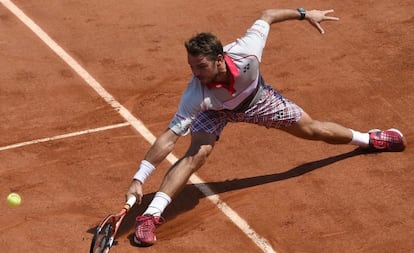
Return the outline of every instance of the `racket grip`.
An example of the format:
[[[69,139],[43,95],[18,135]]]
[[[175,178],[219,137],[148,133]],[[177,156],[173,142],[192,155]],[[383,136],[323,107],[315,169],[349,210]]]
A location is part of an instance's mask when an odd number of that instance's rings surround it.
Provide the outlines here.
[[[125,208],[128,210],[134,205],[136,201],[136,197],[135,196],[131,196],[133,197],[130,197],[127,201],[125,205]]]

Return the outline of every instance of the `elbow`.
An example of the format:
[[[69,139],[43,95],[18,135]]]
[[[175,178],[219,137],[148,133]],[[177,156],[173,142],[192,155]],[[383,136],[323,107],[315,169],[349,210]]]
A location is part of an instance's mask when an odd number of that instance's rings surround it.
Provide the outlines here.
[[[261,15],[260,15],[259,19],[264,21],[270,24],[273,23],[273,18],[272,11],[268,9],[269,10],[266,10],[262,11]]]

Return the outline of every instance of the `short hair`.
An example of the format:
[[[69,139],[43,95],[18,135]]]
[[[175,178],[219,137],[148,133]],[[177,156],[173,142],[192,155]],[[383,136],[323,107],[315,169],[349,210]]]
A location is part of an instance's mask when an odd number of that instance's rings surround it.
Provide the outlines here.
[[[219,54],[223,55],[223,47],[221,42],[216,36],[211,33],[198,33],[198,34],[191,38],[187,41],[184,43],[188,54],[195,56],[203,55],[205,56],[210,60],[216,60]]]

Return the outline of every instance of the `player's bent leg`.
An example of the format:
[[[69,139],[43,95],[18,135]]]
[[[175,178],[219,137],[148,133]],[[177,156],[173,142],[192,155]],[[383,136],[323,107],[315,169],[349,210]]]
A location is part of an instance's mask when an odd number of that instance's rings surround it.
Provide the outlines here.
[[[200,168],[205,162],[207,158],[211,153],[217,138],[216,134],[210,134],[202,132],[192,133],[191,144],[186,154],[173,165],[165,176],[158,192],[143,215],[136,218],[136,226],[134,238],[135,243],[140,246],[152,246],[156,241],[156,237],[155,233],[156,227],[164,221],[161,215],[164,210],[171,201],[182,189],[192,174]]]
[[[188,180],[192,173],[196,172],[205,162],[207,158],[211,153],[215,144],[217,137],[216,135],[203,132],[198,132],[196,133],[192,133],[191,144],[188,150],[184,156],[177,162],[173,165],[165,176],[162,185],[161,183],[160,191],[164,192],[170,196],[173,197],[182,189]]]
[[[351,129],[345,127],[339,124],[332,122],[324,122],[312,119],[306,112],[303,112],[300,120],[290,126],[286,127],[282,127],[281,129],[297,137],[309,140],[318,140],[323,141],[327,143],[334,144],[349,144],[352,140],[353,135]]]

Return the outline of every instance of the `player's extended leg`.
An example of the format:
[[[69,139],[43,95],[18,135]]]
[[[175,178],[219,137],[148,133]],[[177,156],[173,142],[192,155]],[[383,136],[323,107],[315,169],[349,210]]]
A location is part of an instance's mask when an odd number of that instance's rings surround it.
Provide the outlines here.
[[[351,144],[366,147],[373,151],[403,151],[406,145],[406,141],[401,132],[396,129],[390,129],[382,131],[377,129],[364,133],[359,132],[332,122],[325,122],[312,119],[303,109],[279,93],[269,85],[261,83],[262,87],[260,91],[260,98],[247,110],[242,114],[228,114],[229,122],[243,122],[252,123],[264,126],[268,128],[278,128],[298,137],[311,140],[319,140],[334,144]]]
[[[312,119],[306,112],[303,112],[301,119],[297,122],[287,127],[282,127],[281,129],[295,136],[306,139],[313,140],[320,140],[332,144],[352,144],[375,151],[403,151],[406,145],[406,141],[401,132],[396,129],[389,129],[384,131],[376,130],[369,131],[368,133],[362,133],[333,122],[324,122]]]
[[[353,138],[353,134],[351,129],[345,127],[339,124],[332,122],[324,122],[312,119],[306,112],[303,112],[300,120],[290,126],[286,127],[282,127],[281,129],[293,135],[304,139],[313,140],[320,140],[332,144],[347,144],[351,142]],[[360,145],[363,146],[368,147],[369,141],[369,137],[367,133],[365,140],[362,138]]]
[[[197,133],[192,133],[191,144],[186,154],[171,167],[165,176],[159,190],[143,215],[136,218],[136,229],[134,238],[134,242],[142,246],[149,246],[155,243],[156,239],[155,232],[156,226],[163,222],[162,221],[161,215],[170,202],[172,198],[176,196],[183,188],[192,174],[200,168],[205,162],[207,158],[212,151],[217,138],[216,134],[211,134],[203,132],[195,132]]]

